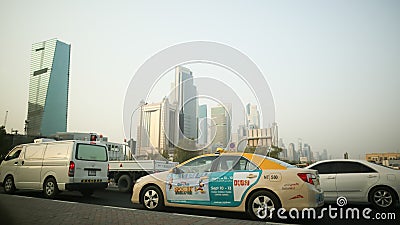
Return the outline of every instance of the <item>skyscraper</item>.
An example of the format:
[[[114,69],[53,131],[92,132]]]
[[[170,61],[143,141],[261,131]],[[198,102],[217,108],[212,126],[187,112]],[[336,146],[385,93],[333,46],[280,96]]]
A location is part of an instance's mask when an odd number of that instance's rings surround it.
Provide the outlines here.
[[[298,159],[296,157],[295,145],[294,143],[290,143],[288,149],[288,160],[293,161],[298,161]]]
[[[247,124],[249,130],[250,129],[259,129],[260,127],[260,117],[259,113],[257,109],[257,105],[251,105],[250,103],[246,105]]]
[[[225,106],[219,105],[221,106],[213,107],[211,109],[211,117],[214,122],[215,137],[214,137],[212,141],[213,145],[213,148],[220,147],[225,148],[231,139],[230,134],[231,136],[231,118],[232,114],[231,109],[232,108],[230,104],[225,104]]]
[[[57,132],[65,132],[67,128],[68,94],[69,90],[70,47],[71,46],[56,39],[52,39],[37,43],[32,45],[31,53],[29,90],[28,109],[26,124],[25,128],[28,135],[35,136],[47,136],[55,134]]]
[[[199,131],[198,144],[202,145],[203,146],[207,144],[208,142],[208,132],[207,109],[207,105],[200,105],[199,108]]]
[[[177,104],[179,114],[178,119],[178,123],[180,131],[180,139],[184,137],[191,139],[197,139],[198,135],[198,114],[197,116],[198,107],[197,88],[194,83],[192,72],[188,69],[181,66],[175,67],[175,82],[173,86],[172,95],[171,101]]]
[[[137,137],[137,155],[162,154],[166,152],[171,155],[173,154],[173,150],[176,139],[176,106],[169,103],[168,98],[164,98],[161,103],[156,103],[148,104],[142,107],[141,108],[141,119],[139,122]]]

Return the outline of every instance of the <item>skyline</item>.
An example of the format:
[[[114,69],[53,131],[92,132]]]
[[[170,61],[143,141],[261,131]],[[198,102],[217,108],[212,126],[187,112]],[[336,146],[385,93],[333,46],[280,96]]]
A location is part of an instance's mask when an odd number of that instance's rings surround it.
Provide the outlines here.
[[[160,2],[154,8],[150,3],[122,1],[118,4],[76,1],[56,3],[49,1],[32,2],[26,1],[1,2],[0,13],[0,26],[4,32],[0,38],[0,71],[1,81],[0,122],[4,123],[5,111],[9,112],[6,127],[8,132],[13,128],[23,133],[24,121],[27,116],[29,57],[31,44],[57,37],[71,46],[70,82],[68,131],[89,131],[101,133],[115,141],[122,142],[124,138],[122,115],[124,95],[132,76],[147,59],[161,50],[175,44],[193,40],[209,40],[227,44],[245,53],[259,66],[270,86],[276,106],[276,121],[279,126],[279,136],[287,144],[296,143],[299,137],[314,150],[327,149],[330,153],[341,157],[345,151],[356,158],[366,152],[398,152],[400,148],[399,131],[400,97],[400,54],[400,25],[400,3],[396,1],[378,1],[292,2],[282,1],[276,2],[232,3],[225,1],[188,4],[182,1]],[[210,68],[193,65],[192,72],[198,74],[217,74]],[[44,15],[35,13],[42,10],[49,12]],[[180,9],[179,15],[173,12]]]

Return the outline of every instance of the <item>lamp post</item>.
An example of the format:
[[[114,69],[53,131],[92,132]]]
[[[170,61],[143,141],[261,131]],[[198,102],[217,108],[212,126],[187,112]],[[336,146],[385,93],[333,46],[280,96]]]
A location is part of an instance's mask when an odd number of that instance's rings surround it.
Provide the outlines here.
[[[141,102],[140,100],[139,106],[133,110],[133,111],[130,118],[130,129],[129,136],[130,146],[131,152],[133,148],[132,133],[132,119],[134,114],[138,109],[144,107],[142,106],[147,105],[147,102],[145,102],[142,100]],[[132,152],[131,153],[132,155]]]

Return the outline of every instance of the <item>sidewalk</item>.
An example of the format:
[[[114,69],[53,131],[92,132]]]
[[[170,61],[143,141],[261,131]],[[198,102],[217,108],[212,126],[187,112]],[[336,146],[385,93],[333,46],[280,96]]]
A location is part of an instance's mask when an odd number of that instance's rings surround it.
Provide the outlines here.
[[[163,225],[172,224],[176,225],[197,224],[217,225],[244,224],[248,225],[257,224],[264,224],[266,223],[255,221],[247,221],[231,219],[211,217],[195,216],[161,212],[157,212],[142,210],[121,208],[88,204],[36,198],[13,195],[0,194],[0,217],[1,224],[10,225],[31,225],[42,224],[51,225],[55,224],[64,225],[118,225],[141,224],[158,224]]]

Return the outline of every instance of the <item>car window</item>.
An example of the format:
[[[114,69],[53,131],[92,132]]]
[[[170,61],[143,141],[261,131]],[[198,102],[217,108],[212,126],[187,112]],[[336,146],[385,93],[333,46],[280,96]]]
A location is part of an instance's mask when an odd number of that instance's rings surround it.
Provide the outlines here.
[[[6,157],[4,160],[7,161],[18,158],[22,150],[21,148],[17,148],[19,149],[15,149],[10,152]]]
[[[376,172],[376,171],[369,167],[365,165],[358,162],[338,162],[337,173],[371,173]]]
[[[337,162],[324,162],[326,163],[321,163],[311,167],[309,168],[312,169],[317,170],[319,174],[336,174],[337,172]]]
[[[76,150],[76,159],[80,160],[93,161],[103,161],[103,162],[107,161],[107,150],[105,146],[88,144],[78,144]]]
[[[209,172],[211,171],[213,161],[218,157],[214,156],[207,156],[205,157],[201,157],[191,161],[179,167],[180,172],[187,173]]]
[[[232,171],[248,170],[252,171],[257,169],[259,168],[245,158],[240,156],[220,156],[216,164],[215,171]]]

